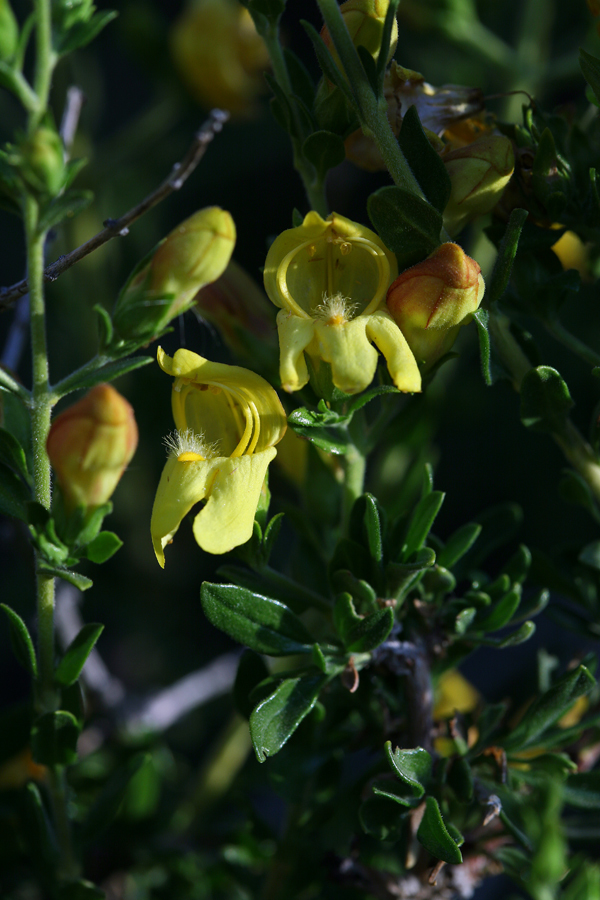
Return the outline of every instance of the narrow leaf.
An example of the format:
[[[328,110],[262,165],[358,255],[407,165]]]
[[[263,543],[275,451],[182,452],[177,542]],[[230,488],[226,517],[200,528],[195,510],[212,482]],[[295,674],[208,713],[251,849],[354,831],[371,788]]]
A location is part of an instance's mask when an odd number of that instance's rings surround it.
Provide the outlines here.
[[[486,294],[486,303],[488,307],[501,298],[505,291],[509,282],[513,264],[516,254],[522,229],[528,216],[528,211],[517,208],[512,211],[505,232],[498,249],[498,254]]]
[[[444,823],[437,800],[429,795],[426,800],[426,808],[417,832],[417,837],[420,843],[437,859],[442,860],[450,864],[458,864],[462,862],[462,854],[457,844]]]
[[[76,719],[71,713],[64,710],[59,710],[44,715],[37,719],[33,726],[31,734],[31,746],[33,758],[37,763],[48,766],[69,765],[75,762],[77,758],[76,744],[81,730]]]
[[[393,751],[391,741],[385,743],[385,751],[392,769],[401,780],[411,788],[414,796],[419,797],[423,796],[430,782],[432,771],[432,759],[428,751],[420,747],[412,749],[403,750],[399,748]]]
[[[438,564],[446,568],[451,569],[464,555],[475,542],[481,533],[482,527],[477,523],[469,523],[460,527],[448,540],[442,550],[438,552],[437,557]]]
[[[6,614],[9,623],[11,644],[16,657],[20,664],[30,673],[33,678],[37,678],[37,660],[33,643],[26,625],[19,615],[10,607],[3,603],[0,606]]]
[[[432,147],[423,130],[416,107],[413,104],[403,116],[399,138],[399,145],[415,177],[427,199],[439,213],[443,213],[450,197],[451,189],[451,182],[446,168],[438,152]]]
[[[3,463],[0,463],[0,513],[17,518],[23,521],[27,522],[27,504],[31,499],[31,493],[21,479],[13,470]]]
[[[55,672],[56,681],[62,685],[69,686],[77,680],[93,647],[104,629],[104,625],[96,623],[88,623],[82,628],[66,650]]]
[[[522,380],[520,392],[521,398],[521,421],[525,426],[539,431],[554,432],[560,432],[564,429],[568,413],[573,404],[568,387],[558,371],[548,366],[539,366],[528,371]]]
[[[404,544],[402,548],[402,561],[406,562],[413,554],[423,546],[435,519],[444,501],[445,493],[438,491],[433,491],[420,500],[412,516]]]
[[[53,392],[57,397],[62,397],[74,391],[88,389],[102,383],[111,381],[127,373],[154,362],[153,357],[142,356],[123,359],[106,363],[93,371],[80,374],[76,372],[61,381],[54,387]]]
[[[1,463],[13,469],[27,481],[29,477],[25,451],[13,434],[4,428],[0,428],[0,463]]]
[[[473,314],[473,318],[477,327],[479,340],[481,370],[484,381],[487,386],[491,386],[493,382],[491,367],[491,358],[490,339],[488,323],[489,323],[489,314],[487,310],[479,309]]]
[[[368,213],[375,229],[380,235],[387,247],[394,252],[398,260],[399,271],[420,261],[430,254],[440,243],[440,235],[443,222],[441,213],[427,202],[414,194],[395,186],[386,186],[371,194],[368,201]]]
[[[347,637],[346,649],[350,652],[362,653],[371,651],[381,644],[388,636],[393,626],[394,616],[392,608],[386,607],[367,616],[351,630]]]
[[[586,80],[592,89],[597,100],[600,102],[600,60],[581,48],[579,54],[579,62],[581,70]]]

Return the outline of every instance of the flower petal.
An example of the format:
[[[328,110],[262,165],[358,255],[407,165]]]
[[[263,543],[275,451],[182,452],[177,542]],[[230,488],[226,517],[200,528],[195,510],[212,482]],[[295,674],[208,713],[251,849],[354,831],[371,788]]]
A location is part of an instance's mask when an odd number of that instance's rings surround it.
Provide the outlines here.
[[[151,521],[151,532],[153,545],[158,562],[164,568],[165,563],[164,548],[171,541],[181,522],[193,506],[205,498],[210,490],[211,484],[222,464],[230,461],[219,457],[206,460],[181,462],[175,457],[170,457],[167,461],[160,480],[153,507]]]
[[[415,358],[404,336],[388,312],[384,310],[379,310],[367,318],[366,333],[369,339],[373,341],[386,359],[388,369],[396,387],[401,391],[414,393],[421,391],[421,375]]]
[[[339,389],[348,394],[355,394],[367,388],[373,379],[376,370],[378,357],[377,351],[370,343],[366,333],[366,327],[371,317],[367,316],[359,316],[355,319],[336,325],[331,325],[318,321],[314,324],[320,357],[331,365],[333,383]]]
[[[280,376],[283,389],[289,392],[300,390],[308,382],[309,378],[304,352],[314,337],[314,320],[306,318],[301,318],[285,310],[281,310],[277,315],[277,321],[280,349]]]
[[[248,541],[252,535],[254,519],[268,465],[277,453],[273,447],[261,452],[230,459],[218,458],[218,466],[207,503],[194,519],[193,529],[195,538],[200,547],[207,552],[215,554],[223,554]]]

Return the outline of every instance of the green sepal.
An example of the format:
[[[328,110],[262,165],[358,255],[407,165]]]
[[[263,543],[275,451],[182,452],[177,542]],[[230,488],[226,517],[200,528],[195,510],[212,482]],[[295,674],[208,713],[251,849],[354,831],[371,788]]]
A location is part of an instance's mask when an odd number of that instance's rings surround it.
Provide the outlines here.
[[[11,608],[2,602],[0,606],[6,614],[9,623],[10,637],[11,645],[16,658],[23,667],[34,679],[37,678],[37,660],[34,645],[26,625],[19,615]]]
[[[422,797],[428,788],[432,778],[432,758],[428,751],[421,747],[404,750],[397,748],[393,751],[391,741],[386,741],[385,750],[390,766],[397,776],[410,788],[414,797]]]
[[[563,714],[567,712],[578,698],[590,692],[596,683],[593,677],[585,666],[580,665],[577,669],[565,675],[531,705],[522,720],[503,742],[505,750],[521,750],[536,744],[540,741],[546,731],[560,719]]]
[[[25,451],[15,436],[10,432],[4,428],[0,428],[0,463],[12,469],[28,483],[30,482],[30,478],[27,464],[27,460]]]
[[[256,652],[274,656],[279,656],[300,653],[311,653],[314,640],[300,620],[290,609],[281,602],[234,585],[213,584],[204,582],[201,589],[201,601],[206,616],[213,625]]]
[[[399,272],[419,262],[440,246],[440,235],[443,223],[442,216],[440,212],[424,200],[408,191],[395,186],[386,186],[372,193],[367,203],[368,213],[375,229],[386,245],[397,256]]]
[[[58,710],[43,715],[34,722],[31,733],[31,747],[33,759],[39,764],[48,766],[69,765],[77,761],[77,741],[81,730],[78,722],[73,714],[64,710]]]
[[[417,832],[417,840],[436,858],[450,864],[462,864],[462,854],[455,838],[444,823],[437,800],[429,795],[426,799],[426,808]]]
[[[85,624],[65,651],[55,672],[55,679],[60,685],[69,686],[77,680],[90,653],[103,630],[105,625],[95,623]]]
[[[124,544],[116,534],[107,531],[103,531],[96,535],[85,547],[85,557],[92,562],[98,564],[102,564],[112,557],[120,548]]]
[[[341,163],[345,158],[345,147],[342,138],[333,132],[322,130],[312,132],[305,140],[302,146],[302,155],[314,166],[319,181],[323,181],[328,171]]]
[[[258,762],[264,762],[268,756],[273,756],[281,749],[314,706],[321,690],[328,681],[328,676],[320,674],[315,676],[304,676],[283,679],[274,691],[255,708],[250,717],[250,733]]]
[[[528,371],[523,378],[520,389],[521,401],[520,419],[524,425],[538,431],[560,433],[564,431],[568,414],[573,405],[568,387],[558,371],[548,366],[540,366]]]
[[[429,202],[439,213],[443,212],[449,200],[451,191],[451,181],[446,168],[438,152],[434,149],[424,133],[418,114],[416,106],[412,105],[403,116],[398,142],[408,164],[412,172]]]

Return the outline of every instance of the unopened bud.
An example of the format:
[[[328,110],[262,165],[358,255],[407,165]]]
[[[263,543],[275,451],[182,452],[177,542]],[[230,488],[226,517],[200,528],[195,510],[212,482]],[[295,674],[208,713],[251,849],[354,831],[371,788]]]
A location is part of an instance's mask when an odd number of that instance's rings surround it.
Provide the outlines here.
[[[108,502],[137,447],[138,431],[132,406],[109,384],[102,384],[95,387],[79,401],[56,417],[51,427],[47,442],[47,452],[69,512],[78,506],[96,507]]]
[[[451,196],[444,212],[444,226],[451,236],[458,234],[466,224],[479,216],[490,212],[499,200],[514,170],[514,155],[511,142],[507,137],[499,135],[491,135],[478,139],[473,143],[452,151],[443,158],[451,181]]]
[[[387,295],[387,306],[393,318],[406,338],[408,344],[421,368],[426,370],[450,350],[461,326],[469,322],[481,301],[485,288],[479,265],[464,253],[461,247],[453,243],[445,243],[440,246],[426,259],[403,272],[392,284]]]
[[[197,292],[203,287],[219,278],[228,265],[235,244],[236,230],[231,214],[217,207],[210,207],[199,211],[179,225],[158,245],[149,262],[132,276],[118,298],[113,317],[113,324],[120,338],[152,340],[175,317],[190,308]]]
[[[233,116],[248,116],[254,112],[258,95],[264,88],[263,71],[269,67],[269,55],[263,39],[257,32],[250,13],[236,0],[197,0],[189,4],[173,26],[170,43],[173,58],[180,75],[194,97],[208,109],[216,106],[228,110]]]
[[[20,170],[22,175],[35,191],[52,195],[58,194],[63,185],[65,176],[64,147],[60,136],[54,129],[47,127],[39,127],[32,136],[19,147],[19,154],[21,158]]]
[[[19,29],[18,24],[8,0],[0,0],[0,61],[8,61],[13,57],[17,48],[19,36]]]
[[[340,10],[352,41],[356,47],[363,46],[376,60],[379,56],[385,20],[389,5],[389,0],[346,0],[340,5]],[[321,37],[330,51],[337,65],[342,68],[341,64],[327,26],[322,26]],[[398,37],[398,28],[396,19],[394,19],[388,60],[392,58],[396,48]]]

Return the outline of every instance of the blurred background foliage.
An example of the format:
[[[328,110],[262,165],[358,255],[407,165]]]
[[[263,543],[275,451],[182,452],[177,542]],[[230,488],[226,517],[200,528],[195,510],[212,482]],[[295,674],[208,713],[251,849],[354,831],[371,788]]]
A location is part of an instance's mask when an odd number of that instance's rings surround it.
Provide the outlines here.
[[[459,358],[444,366],[424,395],[413,397],[387,440],[396,442],[373,488],[384,506],[408,508],[418,493],[423,462],[434,464],[436,488],[448,493],[434,530],[443,538],[493,504],[517,502],[523,515],[511,545],[498,554],[498,568],[519,542],[557,559],[597,537],[597,523],[583,508],[566,502],[558,488],[566,461],[547,435],[524,429],[519,420],[519,398],[506,381],[486,388],[480,374],[475,326],[460,334]],[[171,50],[170,34],[185,5],[173,0],[127,0],[119,4],[97,3],[99,10],[117,5],[119,15],[92,44],[68,57],[58,68],[53,94],[54,114],[59,121],[67,87],[78,84],[86,96],[72,155],[89,159],[77,185],[95,192],[93,205],[56,233],[47,254],[50,262],[99,231],[105,218],[120,216],[156,186],[183,155],[206,113],[185,85]],[[117,555],[94,573],[94,586],[81,603],[84,620],[106,623],[98,647],[108,667],[135,699],[174,681],[233,647],[231,640],[207,623],[199,603],[199,582],[213,579],[219,561],[202,553],[185,524],[170,550],[166,571],[159,571],[148,534],[151,507],[164,459],[163,436],[171,430],[170,381],[155,364],[122,378],[116,385],[134,406],[140,431],[140,446],[114,497],[114,511],[109,525],[126,543]],[[289,140],[270,115],[266,90],[251,117],[231,119],[185,186],[132,226],[129,235],[111,241],[48,286],[50,364],[53,381],[64,376],[94,354],[97,340],[95,303],[110,307],[133,266],[162,236],[198,208],[215,204],[231,211],[239,233],[234,258],[259,282],[269,240],[291,224],[292,210],[308,211],[301,183],[293,169]],[[454,83],[481,87],[497,117],[518,122],[524,95],[507,93],[519,89],[533,94],[547,111],[559,107],[568,117],[586,110],[585,84],[576,59],[579,47],[600,56],[597,22],[584,0],[564,4],[555,0],[404,0],[399,10],[398,62],[423,73],[431,84]],[[217,701],[198,709],[170,729],[167,742],[140,741],[149,753],[135,777],[144,789],[133,790],[91,873],[101,881],[108,865],[117,872],[122,835],[122,869],[143,870],[127,897],[205,897],[191,888],[212,876],[201,854],[178,861],[180,887],[161,894],[161,859],[170,856],[167,845],[154,852],[150,866],[146,832],[160,803],[163,815],[177,824],[193,813],[175,803],[175,783],[187,783],[192,801],[198,768],[208,764],[218,736],[230,720],[230,702]],[[257,780],[281,781],[284,759],[278,757],[261,770],[251,757],[229,807],[199,823],[200,845],[210,850],[236,821],[240,838],[229,854],[232,866],[247,866],[272,849],[266,832],[281,818],[280,801]],[[535,691],[539,648],[565,662],[587,649],[581,636],[555,625],[549,608],[530,643],[498,653],[480,650],[462,669],[489,702]],[[34,604],[31,551],[21,524],[4,518],[0,522],[0,592],[26,621],[32,623]],[[538,341],[544,363],[561,371],[576,402],[572,417],[584,434],[600,400],[600,379],[532,320],[522,320]],[[345,161],[329,175],[328,192],[332,209],[366,223],[366,198],[374,188],[389,182],[384,174],[366,174]],[[221,361],[233,361],[215,328],[188,313],[162,342],[168,354],[180,346]],[[594,348],[600,345],[597,287],[586,282],[563,310],[563,322]],[[288,0],[282,26],[284,39],[301,57],[316,80],[319,74],[310,43],[297,21],[304,17],[320,29],[318,9],[307,0]],[[17,220],[0,211],[3,285],[23,278],[24,246]],[[76,778],[85,795],[119,755],[129,757],[136,748],[111,736],[101,752],[81,762]],[[27,696],[27,680],[9,652],[8,629],[0,628],[0,668],[4,702],[17,702]],[[461,243],[489,272],[494,250],[479,225],[464,234]],[[0,133],[5,141],[21,123],[17,103],[4,91],[0,93]],[[294,487],[279,466],[271,467],[271,487],[275,497],[294,499]],[[284,526],[275,549],[278,565],[285,567],[295,547],[291,528]],[[0,315],[0,348],[13,327],[13,310]],[[261,826],[244,836],[244,812],[251,806]],[[239,896],[219,875],[214,883],[215,896]],[[27,383],[30,363],[26,345],[16,373]],[[15,12],[22,22],[29,4],[14,2]]]

